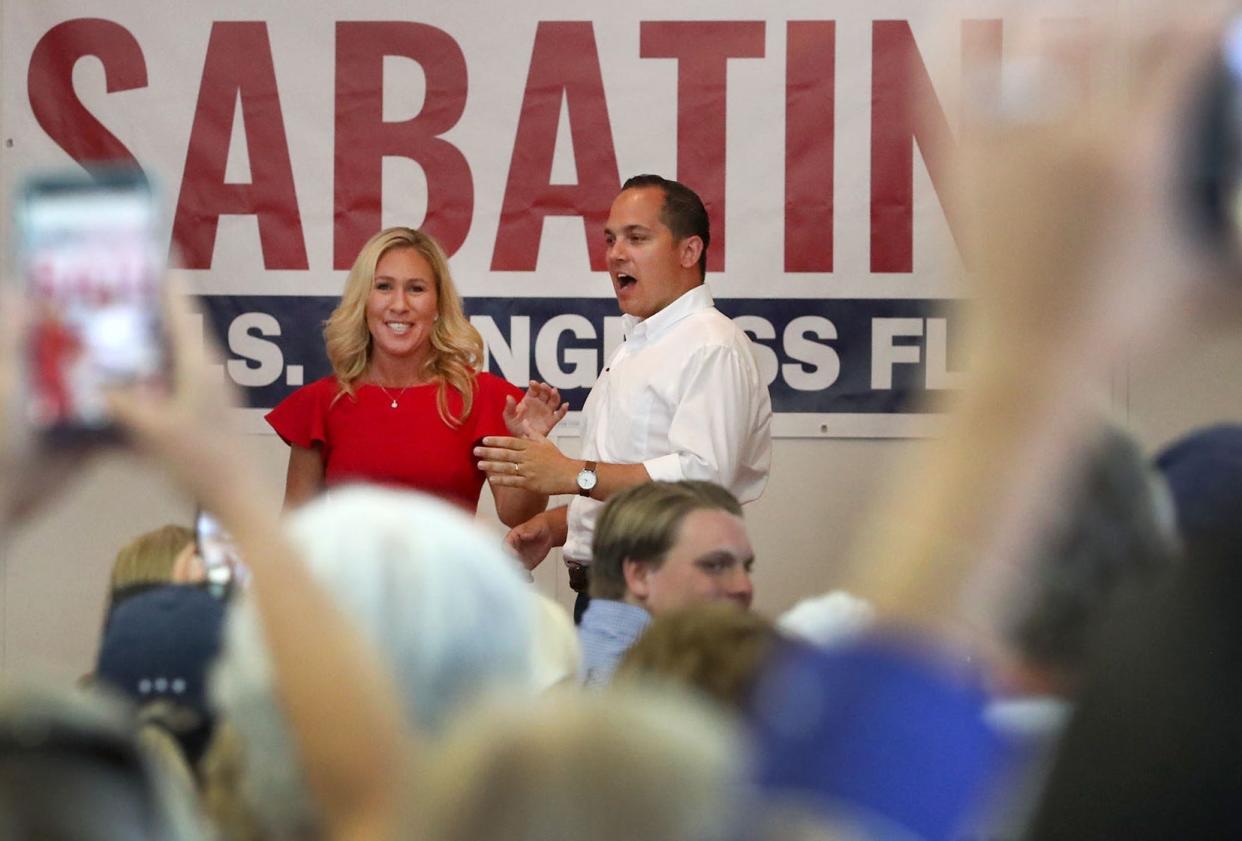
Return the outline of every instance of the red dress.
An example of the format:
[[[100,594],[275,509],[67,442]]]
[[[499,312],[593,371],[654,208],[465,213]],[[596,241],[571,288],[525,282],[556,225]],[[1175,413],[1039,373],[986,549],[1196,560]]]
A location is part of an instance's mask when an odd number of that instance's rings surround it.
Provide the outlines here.
[[[344,394],[334,401],[340,388],[332,375],[296,390],[265,416],[267,421],[286,443],[306,448],[320,447],[325,469],[325,486],[357,481],[394,485],[426,492],[475,512],[485,474],[478,470],[472,450],[485,435],[510,435],[502,416],[506,395],[521,400],[522,391],[499,377],[486,372],[477,374],[473,409],[458,428],[449,427],[440,417],[436,406],[438,387],[435,383],[385,391],[376,385],[356,385],[354,396]],[[446,392],[450,411],[460,412],[462,396],[450,387]]]

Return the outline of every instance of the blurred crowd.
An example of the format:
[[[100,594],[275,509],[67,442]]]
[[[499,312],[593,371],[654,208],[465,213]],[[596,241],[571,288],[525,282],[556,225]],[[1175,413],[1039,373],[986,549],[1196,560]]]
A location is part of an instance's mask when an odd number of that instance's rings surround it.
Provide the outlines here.
[[[1242,425],[1216,425],[1167,443],[1152,460],[1097,400],[1113,367],[1234,308],[1242,255],[1202,243],[1183,224],[1176,139],[1220,26],[1160,31],[1141,53],[1141,95],[1117,94],[1086,127],[1075,113],[997,114],[961,148],[961,210],[969,218],[973,330],[968,383],[941,403],[945,428],[902,467],[863,528],[845,588],[809,596],[775,621],[751,611],[753,551],[745,531],[745,509],[727,489],[705,481],[647,482],[610,496],[594,527],[589,606],[581,621],[534,589],[516,555],[456,506],[413,492],[363,485],[331,489],[284,515],[227,426],[230,396],[211,387],[176,301],[170,317],[178,367],[174,394],[114,393],[110,408],[140,451],[158,462],[231,533],[234,575],[211,575],[189,524],[171,524],[137,537],[117,553],[96,666],[77,688],[9,684],[0,689],[0,839],[552,841],[739,841],[746,839],[1242,838],[1242,629],[1233,598],[1242,533]],[[22,453],[5,458],[5,532],[33,514],[29,482],[43,455]]]

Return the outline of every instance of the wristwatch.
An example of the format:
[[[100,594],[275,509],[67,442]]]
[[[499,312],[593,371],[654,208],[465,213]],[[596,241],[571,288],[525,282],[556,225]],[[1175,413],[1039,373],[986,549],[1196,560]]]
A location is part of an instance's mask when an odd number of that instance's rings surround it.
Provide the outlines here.
[[[593,461],[585,461],[585,467],[577,474],[576,481],[579,495],[589,497],[592,490],[596,485],[598,479],[596,471],[597,462]]]

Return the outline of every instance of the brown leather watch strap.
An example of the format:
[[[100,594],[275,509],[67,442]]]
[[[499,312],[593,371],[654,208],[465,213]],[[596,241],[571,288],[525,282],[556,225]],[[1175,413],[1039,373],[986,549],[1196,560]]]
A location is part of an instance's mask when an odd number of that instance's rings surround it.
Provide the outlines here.
[[[596,476],[596,481],[598,481],[598,477],[596,473],[597,461],[586,460],[584,466],[584,471],[588,471]],[[594,486],[593,482],[592,488],[584,488],[580,486],[578,492],[580,496],[589,497]]]

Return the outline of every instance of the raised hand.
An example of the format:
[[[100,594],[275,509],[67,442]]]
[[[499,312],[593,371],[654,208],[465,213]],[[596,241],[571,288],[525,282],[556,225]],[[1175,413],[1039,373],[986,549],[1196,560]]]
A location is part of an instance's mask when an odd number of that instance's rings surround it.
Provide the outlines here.
[[[555,543],[554,531],[545,512],[512,528],[505,537],[505,542],[517,555],[526,569],[532,570],[544,560]]]
[[[561,400],[558,390],[544,383],[532,380],[526,392],[520,402],[511,397],[506,398],[503,415],[507,428],[513,436],[528,439],[538,436],[546,436],[566,414],[569,408],[568,403]]]

